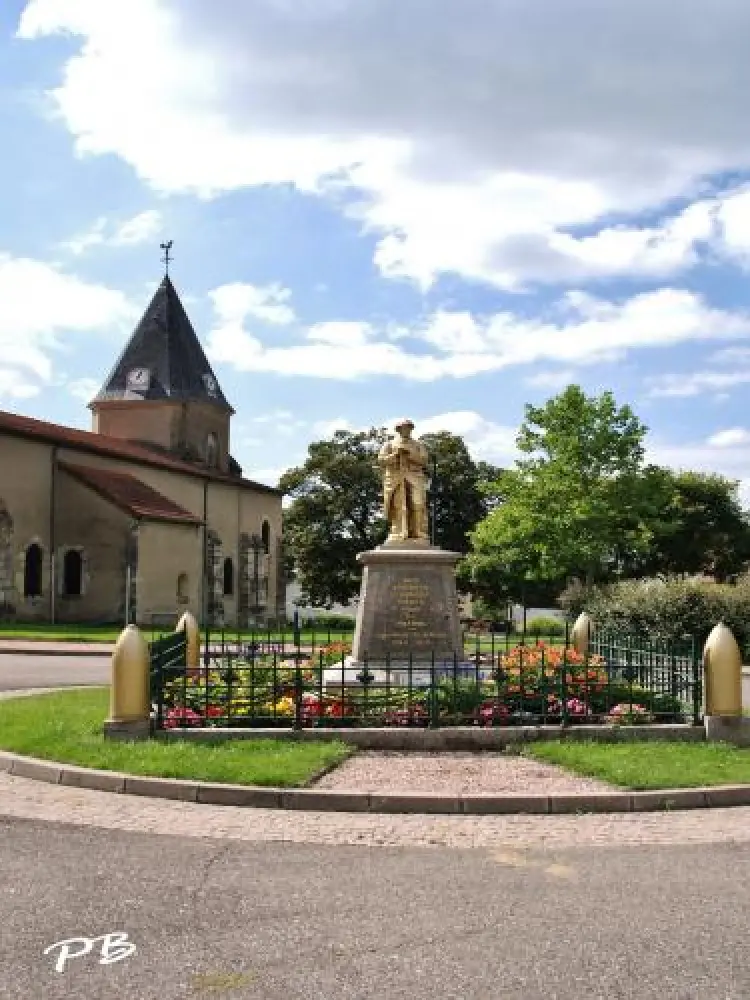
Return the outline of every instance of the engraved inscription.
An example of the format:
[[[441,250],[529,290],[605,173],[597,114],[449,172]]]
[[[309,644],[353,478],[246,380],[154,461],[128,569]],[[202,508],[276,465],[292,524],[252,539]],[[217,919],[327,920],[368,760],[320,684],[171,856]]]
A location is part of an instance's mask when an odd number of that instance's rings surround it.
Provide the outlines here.
[[[411,652],[428,654],[432,652],[440,653],[451,646],[450,628],[443,618],[442,602],[434,599],[433,589],[419,577],[404,577],[393,582],[388,593],[385,627],[376,636],[386,649],[394,653],[401,652],[407,654]]]

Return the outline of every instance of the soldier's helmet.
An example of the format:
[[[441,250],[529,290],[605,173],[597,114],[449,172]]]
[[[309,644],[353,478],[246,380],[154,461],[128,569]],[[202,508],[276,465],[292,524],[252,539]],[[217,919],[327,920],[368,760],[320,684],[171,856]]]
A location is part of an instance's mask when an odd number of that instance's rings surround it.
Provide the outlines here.
[[[395,430],[397,431],[408,428],[413,430],[415,425],[411,419],[407,418],[400,418],[394,425]]]

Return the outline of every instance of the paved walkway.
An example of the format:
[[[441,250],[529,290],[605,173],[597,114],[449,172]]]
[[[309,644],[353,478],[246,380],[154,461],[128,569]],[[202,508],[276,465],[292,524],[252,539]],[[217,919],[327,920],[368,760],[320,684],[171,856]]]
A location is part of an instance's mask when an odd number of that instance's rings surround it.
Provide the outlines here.
[[[71,642],[46,640],[39,641],[3,638],[0,641],[0,654],[24,655],[29,654],[40,656],[44,655],[63,656],[110,656],[114,648],[114,643]]]
[[[750,844],[750,807],[641,814],[471,816],[389,815],[342,813],[321,813],[211,806],[114,794],[45,784],[0,772],[0,815],[115,830],[231,840],[320,844],[363,844],[371,847],[390,846],[477,848],[498,848],[600,846],[737,843]]]
[[[578,775],[559,767],[530,759],[498,753],[387,754],[361,753],[343,763],[316,783],[314,787],[335,790],[408,795],[425,794],[450,796],[479,794],[518,795],[554,795],[622,791],[606,782]]]
[[[14,655],[0,654],[0,691],[9,691],[24,688],[44,688],[85,685],[109,685],[111,676],[111,662],[108,656],[90,656]]]

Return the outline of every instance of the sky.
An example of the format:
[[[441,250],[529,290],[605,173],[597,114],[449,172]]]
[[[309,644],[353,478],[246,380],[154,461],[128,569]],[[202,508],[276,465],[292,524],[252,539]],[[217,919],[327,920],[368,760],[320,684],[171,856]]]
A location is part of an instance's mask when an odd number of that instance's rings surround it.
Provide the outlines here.
[[[308,444],[341,428],[362,429],[410,416],[419,432],[446,430],[462,435],[476,458],[509,464],[526,403],[539,404],[573,382],[592,394],[610,389],[648,425],[648,459],[676,467],[716,471],[741,481],[741,496],[750,507],[750,133],[748,126],[750,4],[742,0],[271,0],[1,0],[0,5],[0,409],[89,429],[87,403],[98,390],[162,277],[160,242],[174,240],[171,274],[224,391],[234,408],[232,450],[247,476],[275,485],[284,469],[304,461]]]

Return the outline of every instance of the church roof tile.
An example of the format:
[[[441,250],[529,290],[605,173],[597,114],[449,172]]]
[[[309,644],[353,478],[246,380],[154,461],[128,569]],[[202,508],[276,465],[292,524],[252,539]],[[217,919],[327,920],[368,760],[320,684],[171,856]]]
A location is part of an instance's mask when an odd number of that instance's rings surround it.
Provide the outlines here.
[[[38,440],[54,445],[99,455],[111,459],[136,463],[213,481],[222,482],[280,496],[281,492],[276,488],[244,478],[225,475],[215,470],[206,469],[152,450],[142,445],[107,436],[35,419],[0,410],[0,432]]]
[[[132,475],[111,470],[60,462],[59,467],[109,501],[135,518],[140,518],[196,525],[203,524],[202,520]]]

